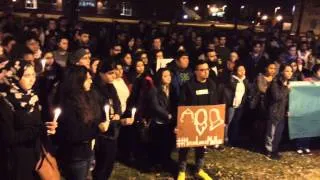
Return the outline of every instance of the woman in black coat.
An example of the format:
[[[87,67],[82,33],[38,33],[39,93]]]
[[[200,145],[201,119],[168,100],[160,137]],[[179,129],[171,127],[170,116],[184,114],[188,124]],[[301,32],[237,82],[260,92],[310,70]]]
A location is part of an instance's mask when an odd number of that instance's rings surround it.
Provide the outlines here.
[[[105,122],[101,122],[102,119],[105,119],[102,110],[102,103],[100,103],[100,96],[91,87],[92,82],[90,74],[86,68],[78,66],[69,67],[69,75],[61,86],[63,93],[63,97],[61,103],[62,114],[59,120],[60,126],[57,133],[59,146],[58,150],[58,154],[64,177],[68,180],[85,180],[87,176],[91,159],[93,155],[93,141],[97,136],[100,131],[105,132],[109,124]]]
[[[278,152],[278,147],[281,140],[282,135],[285,124],[286,118],[288,111],[288,106],[289,92],[290,88],[289,85],[289,81],[291,78],[293,73],[291,65],[284,65],[280,67],[280,73],[278,78],[274,79],[267,93],[268,105],[269,106],[268,111],[268,119],[266,139],[265,145],[267,152],[268,158],[275,159],[280,159],[280,156]]]
[[[32,88],[36,80],[36,73],[33,65],[24,61],[11,61],[6,68],[5,84],[1,84],[0,107],[0,124],[1,152],[5,153],[0,156],[6,157],[6,161],[2,162],[6,169],[4,169],[6,176],[0,176],[5,179],[26,180],[40,179],[35,170],[36,165],[40,158],[41,149],[41,145],[46,145],[47,135],[54,134],[57,126],[57,122],[48,122],[44,123],[41,118],[41,108],[39,104],[39,98],[34,92]]]
[[[127,101],[126,112],[123,114],[130,114],[131,109],[136,107],[137,111],[135,117],[134,125],[122,128],[121,129],[121,158],[126,161],[134,161],[135,158],[146,157],[146,149],[144,141],[147,140],[144,131],[150,119],[149,100],[148,92],[153,86],[153,81],[151,77],[145,72],[145,66],[142,59],[137,59],[131,68],[129,79],[129,89],[131,89],[131,93]]]
[[[116,158],[117,152],[117,143],[120,129],[121,125],[120,117],[121,113],[121,104],[116,90],[112,83],[115,78],[115,64],[111,64],[105,61],[99,68],[98,73],[95,80],[95,85],[97,90],[102,96],[103,104],[108,104],[110,108],[108,114],[110,121],[110,125],[108,130],[104,133],[100,133],[97,138],[95,150],[96,166],[93,172],[93,178],[96,180],[104,180],[108,179],[111,175]]]
[[[164,166],[171,162],[171,152],[175,144],[175,137],[173,131],[176,124],[176,120],[177,103],[178,99],[171,85],[171,73],[167,68],[162,68],[157,72],[157,76],[156,87],[152,88],[149,93],[150,99],[151,119],[151,123],[150,127],[152,143],[152,152],[151,156],[155,163],[160,163]]]

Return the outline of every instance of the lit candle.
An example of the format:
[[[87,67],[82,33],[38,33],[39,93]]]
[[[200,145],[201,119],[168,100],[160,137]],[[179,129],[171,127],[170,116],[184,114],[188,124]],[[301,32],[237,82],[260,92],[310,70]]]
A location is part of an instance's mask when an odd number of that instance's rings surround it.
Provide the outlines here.
[[[136,108],[132,108],[132,111],[131,118],[134,119],[135,115],[137,109]]]
[[[61,109],[60,108],[56,108],[54,111],[54,117],[53,121],[56,122],[58,119],[61,113]]]
[[[107,121],[111,120],[109,118],[109,113],[110,107],[107,103],[104,107],[104,109],[106,116],[106,121]]]
[[[44,72],[45,71],[46,59],[42,59],[41,62],[42,68],[42,72]]]

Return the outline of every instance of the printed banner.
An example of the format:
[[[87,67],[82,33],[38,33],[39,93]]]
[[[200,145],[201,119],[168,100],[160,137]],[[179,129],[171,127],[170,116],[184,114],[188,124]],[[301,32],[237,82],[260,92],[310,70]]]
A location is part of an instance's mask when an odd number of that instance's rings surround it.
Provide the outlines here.
[[[192,147],[206,146],[223,144],[224,137],[225,111],[225,105],[213,105],[209,106],[182,106],[178,107],[178,115],[177,130],[178,128],[176,144],[177,148]]]
[[[290,139],[302,138],[309,137],[316,137],[320,136],[320,82],[290,82],[291,89],[289,99],[289,133]]]

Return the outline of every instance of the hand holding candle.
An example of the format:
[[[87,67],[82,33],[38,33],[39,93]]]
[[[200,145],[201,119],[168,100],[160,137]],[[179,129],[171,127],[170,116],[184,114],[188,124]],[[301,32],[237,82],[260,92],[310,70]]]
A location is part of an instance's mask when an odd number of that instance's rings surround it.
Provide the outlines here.
[[[137,110],[136,108],[132,108],[131,117],[133,120],[135,116],[135,114]]]
[[[58,119],[61,113],[61,109],[60,108],[56,108],[54,111],[54,117],[53,121],[56,122],[57,122]]]
[[[42,72],[44,72],[45,71],[46,59],[42,59],[41,62],[42,68]]]
[[[107,103],[104,107],[104,109],[106,116],[106,121],[110,121],[109,117],[109,113],[110,107]]]

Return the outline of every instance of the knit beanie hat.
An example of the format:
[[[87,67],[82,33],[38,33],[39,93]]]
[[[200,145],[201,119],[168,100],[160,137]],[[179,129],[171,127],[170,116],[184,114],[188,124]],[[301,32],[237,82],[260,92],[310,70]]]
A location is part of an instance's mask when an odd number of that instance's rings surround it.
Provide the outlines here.
[[[74,52],[69,60],[69,63],[73,65],[77,64],[83,56],[87,54],[88,53],[85,49],[81,48],[79,49]]]

